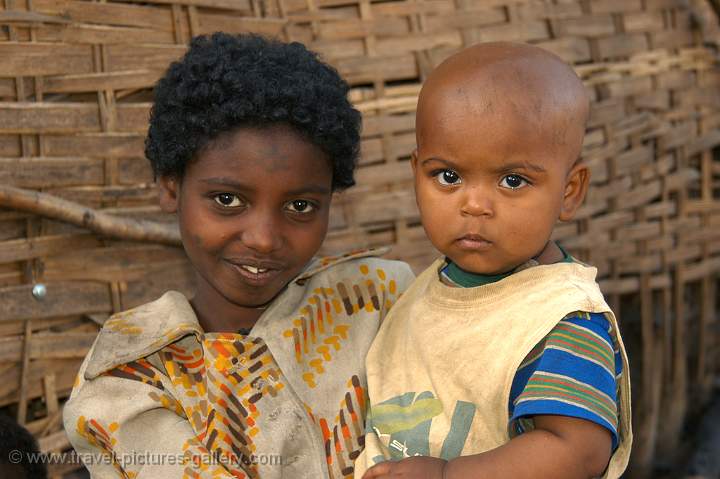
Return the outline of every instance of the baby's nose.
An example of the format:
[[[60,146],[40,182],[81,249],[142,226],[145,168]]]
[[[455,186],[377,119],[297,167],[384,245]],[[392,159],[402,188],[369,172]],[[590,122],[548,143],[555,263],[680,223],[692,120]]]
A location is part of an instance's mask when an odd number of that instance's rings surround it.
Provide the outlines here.
[[[471,216],[493,216],[493,203],[491,198],[487,191],[483,191],[483,189],[475,187],[476,188],[468,188],[461,207],[461,214]]]

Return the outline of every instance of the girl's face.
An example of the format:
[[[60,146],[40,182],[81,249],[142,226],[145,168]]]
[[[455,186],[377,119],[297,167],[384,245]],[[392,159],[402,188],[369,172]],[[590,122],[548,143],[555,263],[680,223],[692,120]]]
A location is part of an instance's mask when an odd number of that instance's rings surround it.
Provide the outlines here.
[[[278,125],[262,128],[240,128],[215,140],[189,164],[181,181],[170,178],[161,178],[161,204],[166,211],[177,212],[184,248],[197,273],[198,281],[195,300],[224,309],[228,307],[252,308],[267,304],[296,276],[318,251],[326,235],[332,192],[332,168],[326,154],[289,127]]]

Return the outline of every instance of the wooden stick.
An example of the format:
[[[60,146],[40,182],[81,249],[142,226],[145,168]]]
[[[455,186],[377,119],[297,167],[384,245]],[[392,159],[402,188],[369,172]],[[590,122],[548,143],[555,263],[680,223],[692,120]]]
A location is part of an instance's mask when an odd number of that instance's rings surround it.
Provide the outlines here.
[[[28,390],[31,346],[32,334],[32,320],[28,319],[25,323],[25,330],[23,342],[23,354],[21,364],[20,386],[18,406],[17,417],[18,424],[24,425],[27,421],[27,412]]]
[[[177,225],[124,217],[118,217],[45,193],[4,185],[0,185],[0,206],[18,210],[73,224],[90,230],[100,235],[114,238],[138,241],[154,242],[172,245],[181,245],[181,240]]]
[[[39,436],[42,437],[47,436],[50,432],[54,432],[53,430],[57,424],[61,423],[62,411],[59,406],[56,388],[55,373],[51,373],[44,376],[43,381],[47,411],[47,416],[48,420],[41,432]]]

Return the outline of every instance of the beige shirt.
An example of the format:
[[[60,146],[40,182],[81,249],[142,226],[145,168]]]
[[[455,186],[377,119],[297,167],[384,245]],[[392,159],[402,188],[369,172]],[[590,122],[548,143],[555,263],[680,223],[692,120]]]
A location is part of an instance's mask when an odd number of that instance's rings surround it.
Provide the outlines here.
[[[414,278],[407,264],[372,257],[379,252],[361,252],[314,262],[275,299],[247,336],[230,333],[204,333],[187,299],[178,292],[168,292],[158,300],[114,316],[105,323],[80,370],[73,392],[64,410],[64,424],[70,440],[94,478],[310,478],[352,477],[353,462],[362,448],[366,388],[364,357],[387,311]]]
[[[389,314],[371,347],[366,360],[370,403],[366,447],[356,462],[355,478],[359,478],[372,465],[394,457],[407,457],[418,454],[449,459],[486,452],[510,441],[508,402],[515,373],[527,354],[568,314],[577,311],[605,314],[616,334],[623,362],[623,374],[620,379],[619,442],[604,477],[617,479],[627,466],[632,442],[629,367],[616,320],[595,281],[596,269],[578,263],[560,263],[530,267],[494,283],[472,288],[453,288],[441,282],[437,272],[443,261],[438,261],[419,276]]]

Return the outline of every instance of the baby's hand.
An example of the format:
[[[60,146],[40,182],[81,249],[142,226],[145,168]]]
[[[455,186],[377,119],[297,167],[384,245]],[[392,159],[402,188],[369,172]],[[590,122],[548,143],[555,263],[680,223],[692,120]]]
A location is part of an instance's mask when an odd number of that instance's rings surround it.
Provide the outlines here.
[[[362,479],[370,479],[374,478],[383,479],[397,478],[410,479],[443,479],[443,470],[447,461],[442,459],[422,456],[415,456],[396,461],[391,461],[383,462],[372,467],[365,472]]]

